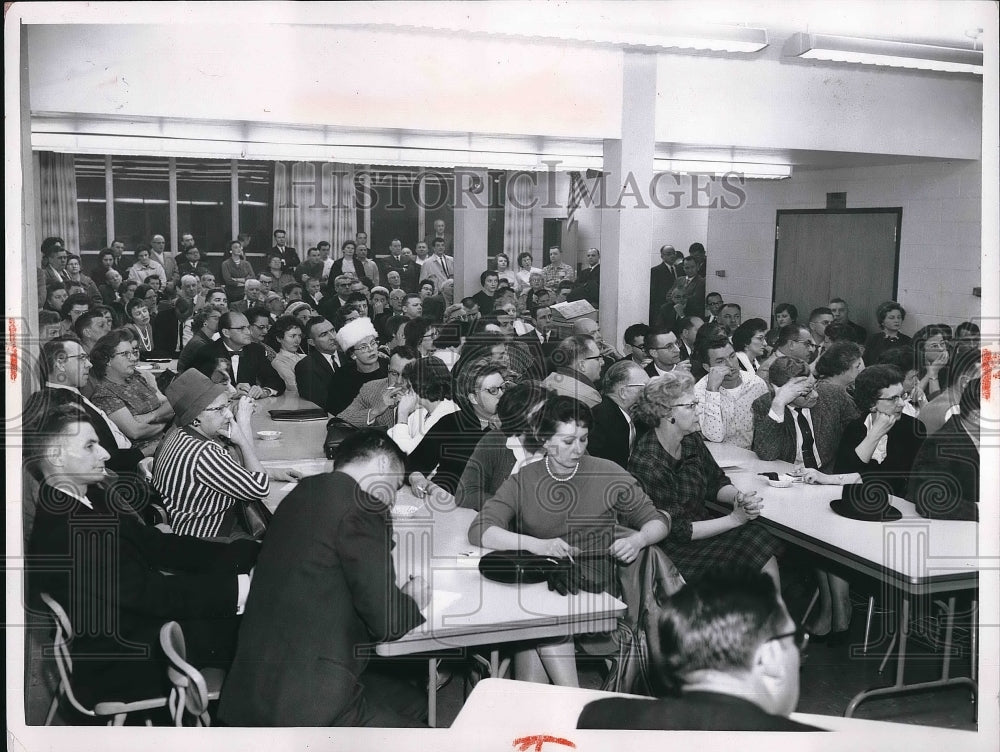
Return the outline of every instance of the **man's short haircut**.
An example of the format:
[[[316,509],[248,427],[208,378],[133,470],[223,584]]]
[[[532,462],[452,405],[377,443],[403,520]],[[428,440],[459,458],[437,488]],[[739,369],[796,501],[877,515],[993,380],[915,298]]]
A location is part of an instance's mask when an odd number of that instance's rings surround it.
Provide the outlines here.
[[[780,348],[797,339],[800,334],[804,331],[808,332],[808,328],[797,322],[793,322],[781,327],[778,332],[778,336],[775,344],[776,348]]]
[[[432,246],[439,244],[437,243],[445,244],[445,239],[441,238],[434,238],[432,241]]]
[[[206,301],[212,297],[213,295],[220,294],[227,297],[225,289],[221,287],[216,287],[210,289],[205,296]],[[138,290],[137,293],[138,296]]]
[[[720,311],[726,308],[734,308],[741,312],[742,310],[740,304],[733,302],[726,302]]]
[[[722,294],[716,291],[714,291],[707,293],[706,300],[707,302],[708,298],[714,297],[718,297],[721,301],[723,298]]]
[[[405,455],[398,446],[384,431],[365,428],[352,433],[345,438],[335,451],[333,459],[334,467],[338,469],[355,462],[367,461],[381,455],[387,456],[397,468],[405,468]]]
[[[244,315],[238,312],[227,311],[220,316],[219,330],[228,329],[232,328],[232,320],[235,316]]]
[[[839,341],[834,343],[821,354],[814,367],[817,377],[832,377],[846,372],[862,355],[861,347],[856,343],[848,341]]]
[[[390,360],[393,357],[398,356],[408,360],[415,360],[421,356],[415,348],[405,345],[396,345],[389,353]]]
[[[694,357],[700,362],[707,366],[709,362],[709,352],[714,349],[722,349],[731,344],[729,339],[724,333],[712,330],[704,337],[700,336],[705,327],[702,327],[694,344]]]
[[[845,307],[848,306],[847,302],[843,299],[839,297],[835,297],[830,299],[829,303],[832,304],[836,303],[843,304]]]
[[[629,359],[625,359],[612,364],[608,369],[601,380],[600,389],[601,393],[608,396],[622,386],[631,382],[631,374],[636,370],[642,370],[641,366]]]
[[[434,280],[430,278],[427,278],[420,281],[418,285],[418,289],[426,285],[430,285],[432,292],[436,292],[437,288],[436,284]]]
[[[403,300],[404,308],[411,299],[416,299],[417,301],[422,303],[422,299],[419,293],[407,293]]]
[[[575,285],[571,282],[565,280],[560,282],[557,288],[557,292],[559,290],[572,291]]]
[[[36,478],[41,479],[40,464],[60,436],[78,432],[77,424],[94,425],[83,409],[76,404],[63,404],[50,409],[40,410],[26,418],[26,426],[23,458],[25,469]]]
[[[704,255],[706,252],[705,248],[703,244],[699,242],[695,242],[690,245],[688,251],[690,255]]]
[[[273,237],[276,237],[279,233],[282,234],[287,234],[285,230],[283,229],[275,229],[273,233]]]
[[[316,315],[309,318],[302,327],[304,333],[307,339],[312,339],[312,330],[315,325],[322,323],[326,323],[328,321],[325,317]]]
[[[67,287],[65,282],[61,282],[51,281],[46,284],[46,299],[54,292],[60,290],[66,291]]]
[[[732,338],[732,343],[735,351],[740,352],[744,350],[749,344],[753,337],[760,333],[765,333],[768,329],[767,323],[763,319],[757,318],[751,318],[741,323],[733,333]]]
[[[908,346],[898,346],[887,349],[880,354],[877,360],[876,364],[883,365],[890,365],[896,367],[904,376],[910,371],[917,370],[916,358],[912,348]]]
[[[670,598],[670,606],[662,612],[658,625],[665,683],[675,691],[684,685],[686,676],[698,671],[711,670],[727,673],[750,671],[758,647],[781,631],[787,617],[772,580],[766,573],[745,568],[712,569],[697,579],[686,584]]]
[[[40,327],[43,327],[60,323],[61,317],[58,312],[48,309],[41,309],[38,314]]]
[[[650,330],[649,326],[643,323],[635,323],[626,328],[623,337],[625,343],[631,345],[636,338],[640,336],[644,338],[648,336]]]
[[[47,255],[54,249],[65,248],[65,243],[62,238],[55,236],[51,236],[44,239],[41,244],[40,248],[42,255]]]
[[[812,322],[821,316],[826,315],[833,315],[832,309],[822,306],[813,309],[810,313],[809,318],[810,323]]]
[[[485,286],[486,280],[490,277],[496,277],[499,281],[499,276],[497,271],[493,270],[487,270],[482,272],[480,276],[480,285]]]
[[[282,295],[286,298],[297,288],[301,291],[303,289],[302,284],[297,282],[290,282],[282,287]]]
[[[67,349],[66,345],[69,343],[79,343],[75,337],[67,335],[63,335],[52,339],[42,345],[39,362],[39,373],[43,384],[47,381],[53,370],[55,364],[59,357],[67,353]]]
[[[786,312],[792,320],[793,323],[797,321],[798,313],[797,307],[791,303],[784,302],[777,305],[774,310],[775,315]]]
[[[553,352],[551,359],[554,366],[561,367],[574,368],[576,362],[581,358],[588,357],[592,345],[597,348],[595,339],[591,335],[575,334],[562,340]]]
[[[850,324],[835,322],[828,325],[825,330],[825,337],[834,343],[839,342],[848,342],[860,345],[865,345],[865,338],[861,336],[860,331]]]
[[[810,372],[809,365],[800,359],[784,356],[780,356],[774,360],[769,369],[768,374],[770,383],[775,387],[781,387],[793,378],[804,376],[808,376]]]

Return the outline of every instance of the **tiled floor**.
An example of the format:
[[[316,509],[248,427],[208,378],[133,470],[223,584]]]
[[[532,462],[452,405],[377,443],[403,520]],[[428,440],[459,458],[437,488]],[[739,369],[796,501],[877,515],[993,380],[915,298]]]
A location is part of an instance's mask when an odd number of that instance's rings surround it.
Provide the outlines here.
[[[807,648],[801,671],[801,693],[798,710],[802,712],[840,716],[856,692],[875,686],[891,684],[895,677],[896,661],[890,659],[883,676],[876,673],[885,648],[879,638],[892,614],[876,613],[872,627],[873,643],[866,656],[862,651],[866,603],[865,587],[871,587],[871,582],[854,582],[855,611],[851,630],[855,643],[853,648],[812,645]],[[872,700],[861,705],[855,717],[968,730],[976,730],[969,691],[962,687],[928,693],[911,693],[897,698]],[[921,623],[923,634],[912,633],[906,673],[908,680],[928,680],[941,675],[941,651],[932,649],[936,607],[929,601]],[[55,671],[51,662],[34,661],[34,668],[29,676],[26,706],[29,723],[42,724],[51,699],[51,691],[55,684]],[[782,568],[785,598],[794,617],[802,616],[813,590],[809,561],[788,560]],[[461,708],[467,686],[459,669],[464,664],[456,661],[454,678],[438,693],[438,727],[445,727],[451,724]],[[970,676],[968,629],[962,628],[969,620],[960,616],[951,675]],[[600,663],[590,659],[579,663],[581,686],[597,689],[601,683]],[[87,723],[86,719],[63,709],[55,723]],[[36,654],[41,645],[33,640]],[[154,723],[168,722],[158,718]]]

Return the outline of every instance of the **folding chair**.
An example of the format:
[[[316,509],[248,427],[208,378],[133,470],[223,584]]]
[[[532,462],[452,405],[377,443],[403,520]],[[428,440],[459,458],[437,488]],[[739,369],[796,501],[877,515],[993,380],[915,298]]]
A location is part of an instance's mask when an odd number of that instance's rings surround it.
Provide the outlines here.
[[[210,726],[211,722],[208,710],[208,703],[219,699],[221,689],[225,676],[225,671],[217,668],[208,668],[201,672],[186,661],[186,648],[182,627],[176,622],[172,621],[164,624],[160,632],[160,640],[161,646],[170,663],[167,672],[172,685],[168,703],[168,708],[176,727],[183,726],[185,712],[191,713],[195,718],[195,726]]]

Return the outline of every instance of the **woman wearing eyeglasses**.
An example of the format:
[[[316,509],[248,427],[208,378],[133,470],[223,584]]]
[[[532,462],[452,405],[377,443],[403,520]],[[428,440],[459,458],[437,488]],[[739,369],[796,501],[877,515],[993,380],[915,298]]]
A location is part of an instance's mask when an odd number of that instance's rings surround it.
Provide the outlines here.
[[[436,420],[408,455],[406,467],[410,484],[416,496],[421,497],[430,490],[428,480],[448,494],[455,494],[462,473],[477,444],[490,429],[498,426],[497,405],[507,386],[502,367],[484,360],[467,364],[450,375],[443,361],[435,357],[425,357],[408,364],[403,372],[410,384],[418,406],[425,409],[429,418],[447,411]],[[453,394],[454,400],[450,409],[444,404]]]
[[[139,351],[133,341],[133,333],[119,328],[100,338],[91,350],[90,357],[92,365],[90,380],[92,392],[88,397],[108,415],[129,439],[140,449],[145,449],[161,439],[167,423],[173,418],[174,412],[167,400],[135,367],[139,359]]]
[[[167,395],[176,412],[177,429],[171,432],[157,451],[153,466],[153,485],[163,498],[174,534],[198,537],[232,539],[251,536],[242,524],[237,504],[264,501],[269,491],[269,475],[256,456],[250,419],[254,409],[253,401],[244,397],[233,403],[227,385],[210,378],[193,367],[174,379],[167,388]],[[242,460],[238,462],[227,449],[228,445],[234,445]]]
[[[814,470],[806,471],[802,481],[809,483],[840,485],[878,480],[888,483],[893,495],[905,497],[914,459],[927,433],[918,419],[903,412],[909,397],[903,388],[904,374],[892,365],[874,365],[864,369],[855,379],[853,396],[861,416],[847,425],[843,433],[836,456],[833,474],[825,474]],[[830,573],[822,573],[820,580],[819,612],[810,631],[821,640],[829,633],[831,644],[845,644],[851,618],[851,608],[848,583]]]
[[[780,544],[764,527],[754,522],[761,512],[763,501],[754,493],[744,493],[737,490],[709,452],[701,435],[693,378],[685,372],[671,372],[649,381],[633,408],[634,418],[652,429],[639,438],[629,460],[628,469],[659,509],[672,519],[671,531],[661,546],[685,577],[690,579],[715,566],[724,565],[763,571],[773,579],[780,593],[780,581],[776,556],[780,551]],[[707,498],[733,505],[728,515],[717,515],[706,507]]]
[[[375,380],[388,378],[388,359],[380,354],[376,330],[370,319],[363,317],[350,320],[337,331],[336,338],[341,351],[346,355],[347,361],[335,373],[330,385],[327,409],[337,415],[351,404],[364,384]]]

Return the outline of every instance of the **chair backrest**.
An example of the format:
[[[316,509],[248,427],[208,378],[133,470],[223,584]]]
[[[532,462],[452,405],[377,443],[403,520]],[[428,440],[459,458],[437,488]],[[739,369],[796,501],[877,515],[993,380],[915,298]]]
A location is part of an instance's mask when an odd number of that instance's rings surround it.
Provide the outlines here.
[[[96,715],[93,711],[83,707],[75,697],[71,683],[73,667],[72,660],[69,649],[69,644],[73,637],[73,631],[71,623],[66,613],[59,603],[47,593],[41,593],[40,597],[51,612],[55,626],[55,635],[53,643],[53,651],[60,677],[60,684],[61,688],[75,709],[84,714],[92,717]]]
[[[160,632],[160,640],[161,646],[170,663],[167,669],[168,676],[173,686],[168,704],[176,726],[181,726],[185,710],[199,718],[207,712],[209,699],[205,680],[201,672],[186,661],[186,648],[182,627],[176,622],[172,621],[164,624]]]

